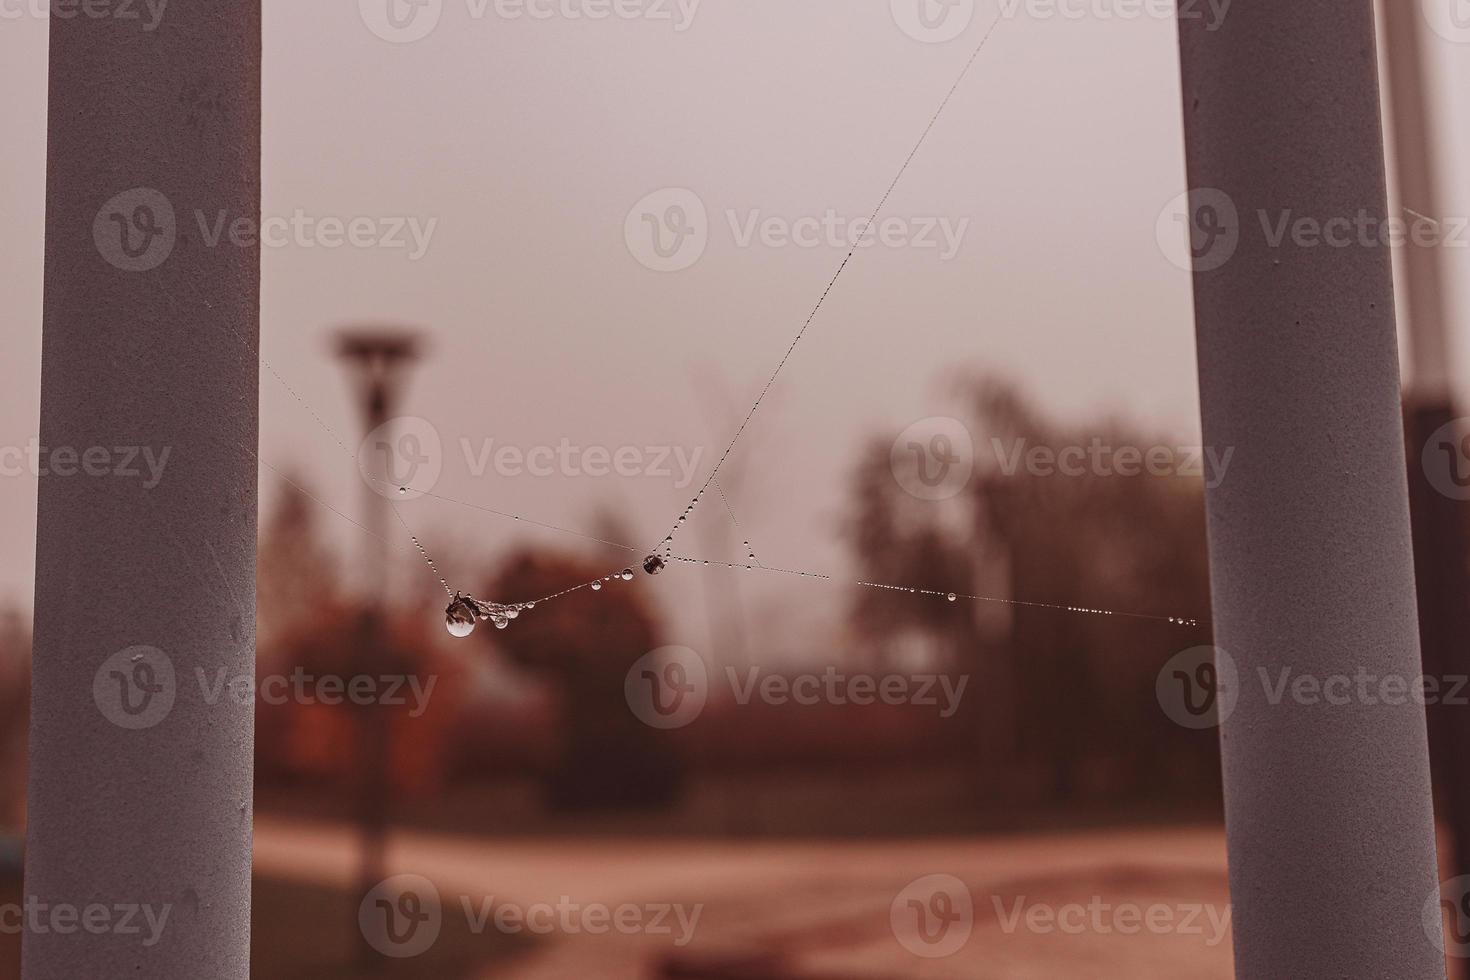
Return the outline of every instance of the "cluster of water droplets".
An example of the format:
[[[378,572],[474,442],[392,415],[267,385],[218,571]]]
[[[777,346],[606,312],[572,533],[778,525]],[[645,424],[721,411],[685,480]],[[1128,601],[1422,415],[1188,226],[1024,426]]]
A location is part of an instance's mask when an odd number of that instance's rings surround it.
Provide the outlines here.
[[[504,629],[526,609],[534,609],[535,602],[509,605],[477,599],[471,596],[456,592],[445,611],[446,628],[451,635],[458,637],[468,637],[481,620],[492,621],[497,629]]]

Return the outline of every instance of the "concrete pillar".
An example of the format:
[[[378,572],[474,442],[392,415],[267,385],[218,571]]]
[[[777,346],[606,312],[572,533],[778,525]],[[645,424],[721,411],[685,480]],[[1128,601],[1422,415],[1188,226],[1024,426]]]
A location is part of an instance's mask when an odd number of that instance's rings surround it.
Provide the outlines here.
[[[190,3],[135,4],[135,17],[92,17],[84,5],[51,20],[43,349],[35,635],[25,893],[40,913],[27,916],[22,963],[26,980],[127,977],[173,980],[248,977],[254,698],[232,694],[228,681],[254,677],[259,252],[246,237],[207,242],[196,220],[259,223],[259,0],[198,0]]]
[[[1423,921],[1437,886],[1424,711],[1411,697],[1398,705],[1371,702],[1355,692],[1358,672],[1412,682],[1420,672],[1389,248],[1358,237],[1359,216],[1380,224],[1387,213],[1372,0],[1236,0],[1216,31],[1200,19],[1180,19],[1186,145],[1197,261],[1194,281],[1202,418],[1206,445],[1235,450],[1227,478],[1207,497],[1216,641],[1238,668],[1238,697],[1221,731],[1237,976],[1248,978],[1443,978],[1443,963]],[[1284,669],[1287,677],[1354,678],[1347,699],[1274,694]],[[1342,247],[1291,230],[1299,218],[1355,222]],[[1283,239],[1274,238],[1284,216],[1290,224]]]

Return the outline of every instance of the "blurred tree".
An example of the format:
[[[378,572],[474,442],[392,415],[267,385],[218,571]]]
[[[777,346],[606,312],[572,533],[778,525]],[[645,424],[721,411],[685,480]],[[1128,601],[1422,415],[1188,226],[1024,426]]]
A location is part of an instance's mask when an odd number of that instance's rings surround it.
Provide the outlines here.
[[[477,634],[503,651],[515,663],[552,681],[560,702],[560,750],[548,778],[548,799],[555,807],[576,808],[655,806],[669,803],[681,786],[682,765],[671,733],[656,731],[638,720],[625,700],[624,681],[632,663],[658,646],[659,626],[640,581],[645,574],[634,565],[638,577],[628,583],[616,578],[598,591],[585,589],[525,612],[506,631],[482,627]],[[521,601],[558,592],[576,583],[591,581],[609,572],[607,562],[592,563],[539,549],[512,554],[496,572],[483,594],[499,601]]]
[[[976,471],[959,495],[944,501],[923,501],[903,491],[895,469],[921,462],[890,454],[891,439],[875,440],[856,471],[854,508],[847,528],[865,579],[1014,600],[1018,603],[924,601],[897,591],[862,589],[852,619],[879,655],[918,637],[946,669],[971,674],[970,693],[957,716],[957,741],[966,748],[984,794],[1011,797],[1027,790],[1053,802],[1069,801],[1085,790],[1135,798],[1150,793],[1217,792],[1218,753],[1214,732],[1190,732],[1173,725],[1155,701],[1154,681],[1165,660],[1181,649],[1210,642],[1207,627],[1185,628],[1166,622],[1072,613],[1031,603],[1202,617],[1208,601],[1202,480],[1185,476],[1118,475],[1109,465],[1087,465],[1075,476],[1011,463],[1018,448],[1135,447],[1176,446],[1112,422],[1090,432],[1048,424],[1005,383],[985,379],[965,384],[966,421],[976,448]]]
[[[324,609],[342,601],[339,570],[328,546],[322,542],[317,521],[317,504],[310,497],[302,478],[289,472],[284,475],[289,482],[277,496],[271,515],[263,524],[259,537],[257,576],[257,633],[258,659],[262,664],[280,653],[280,639],[309,625],[309,620],[322,621]]]

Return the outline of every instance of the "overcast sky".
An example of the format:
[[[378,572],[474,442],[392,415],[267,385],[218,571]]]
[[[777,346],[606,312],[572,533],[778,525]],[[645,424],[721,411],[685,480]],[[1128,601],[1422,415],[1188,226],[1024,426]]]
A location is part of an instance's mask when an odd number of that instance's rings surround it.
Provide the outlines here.
[[[366,320],[420,324],[433,341],[402,408],[430,422],[443,448],[436,492],[572,528],[590,528],[599,507],[622,513],[641,542],[657,540],[691,493],[668,477],[472,473],[485,447],[666,447],[701,453],[701,481],[847,251],[827,231],[871,210],[999,9],[996,0],[980,0],[975,16],[926,29],[902,0],[624,0],[601,20],[581,0],[527,1],[551,16],[531,17],[522,3],[445,0],[399,30],[382,17],[382,0],[265,1],[264,214],[296,220],[263,254],[263,357],[352,446],[361,432],[327,340],[335,326]],[[732,464],[744,475],[732,503],[765,562],[833,572],[844,559],[835,531],[856,449],[865,435],[954,411],[943,380],[954,372],[994,371],[1017,378],[1046,410],[1074,421],[1123,414],[1192,442],[1199,440],[1188,280],[1157,244],[1159,213],[1184,187],[1174,22],[1098,15],[1129,7],[1096,0],[1082,18],[1040,16],[1051,6],[1007,1],[1000,24],[888,202],[890,241],[858,252],[742,440]],[[0,446],[24,446],[37,430],[47,28],[29,0],[0,1],[0,125],[0,292],[5,298],[0,384]],[[262,371],[262,457],[301,470],[320,496],[356,516],[362,489],[353,464],[304,406]],[[0,597],[30,602],[36,480],[25,474],[0,478]],[[526,534],[525,526],[428,498],[404,504],[406,520],[484,561]],[[1440,117],[1455,120],[1470,47],[1441,42],[1429,46],[1442,72]],[[652,249],[643,213],[674,223],[690,197],[706,212],[682,250],[666,225],[667,260]],[[837,613],[840,591],[767,582],[767,601],[802,601],[819,617]],[[333,222],[357,219],[362,245],[327,249]],[[324,513],[342,548],[360,547],[360,531]],[[270,507],[282,485],[263,470],[262,506]],[[553,534],[539,539],[598,555],[609,553]],[[1446,208],[1464,215],[1465,195],[1451,186]],[[1459,143],[1447,149],[1446,174],[1464,157]]]

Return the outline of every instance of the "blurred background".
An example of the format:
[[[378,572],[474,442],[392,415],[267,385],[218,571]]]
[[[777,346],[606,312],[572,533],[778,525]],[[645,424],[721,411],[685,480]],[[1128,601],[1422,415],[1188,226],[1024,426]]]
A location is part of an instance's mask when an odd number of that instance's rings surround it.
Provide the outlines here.
[[[262,364],[254,955],[258,976],[810,978],[877,977],[1231,976],[1216,729],[1172,704],[1161,679],[1172,658],[1211,642],[1202,492],[1221,471],[1199,444],[1186,244],[1159,231],[1184,187],[1175,22],[1132,4],[918,3],[630,2],[597,19],[594,4],[399,4],[265,2],[264,210]],[[23,450],[36,436],[45,137],[46,18],[22,2],[1,11],[0,273],[7,354],[0,362],[0,445]],[[0,479],[0,899],[19,900],[36,475],[21,464]],[[888,233],[857,253],[680,533],[668,569],[649,577],[641,566],[704,483],[878,200],[992,22],[996,28],[887,203]],[[443,629],[444,588],[415,548],[411,528],[452,590],[519,603],[632,570],[458,639]],[[1435,118],[1452,119],[1470,69],[1464,47],[1429,32],[1423,54]],[[435,939],[406,953],[390,918],[425,881],[436,894]],[[351,705],[266,679],[396,679],[396,692]],[[391,371],[371,375],[342,339],[413,339]],[[221,219],[174,201],[182,234],[209,237]],[[1449,304],[1457,310],[1465,255],[1446,251]],[[1448,127],[1431,152],[1450,168],[1466,148]],[[15,971],[20,937],[0,930],[0,975]],[[1163,910],[1159,929],[1121,924],[1128,911]],[[1075,449],[1090,461],[1065,473],[1044,459]],[[181,80],[184,103],[229,111]],[[335,246],[331,226],[357,223],[363,235]],[[386,894],[387,938],[366,922]],[[1445,367],[1455,379],[1468,367],[1461,344]],[[1447,186],[1443,214],[1470,207]]]

